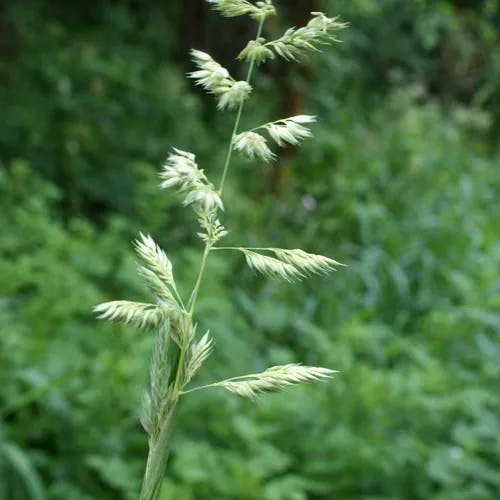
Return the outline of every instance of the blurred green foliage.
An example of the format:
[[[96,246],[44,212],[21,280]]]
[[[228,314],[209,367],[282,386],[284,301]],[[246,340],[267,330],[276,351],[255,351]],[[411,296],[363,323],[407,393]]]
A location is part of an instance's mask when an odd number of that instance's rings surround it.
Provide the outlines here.
[[[284,500],[317,499],[387,499],[490,500],[500,496],[500,342],[499,150],[495,138],[500,107],[499,6],[495,1],[328,0],[316,3],[350,22],[342,43],[304,73],[294,68],[282,78],[279,63],[269,65],[255,84],[261,94],[246,120],[264,120],[288,110],[287,96],[299,94],[305,111],[320,115],[314,138],[302,150],[285,155],[273,172],[242,162],[233,169],[227,193],[229,242],[259,246],[264,242],[325,253],[350,265],[329,279],[318,278],[292,287],[263,281],[247,270],[241,260],[212,257],[199,302],[200,320],[217,340],[216,352],[202,373],[200,383],[297,360],[338,369],[341,373],[330,383],[264,398],[255,405],[216,390],[186,397],[181,408],[163,500],[227,499]],[[91,306],[116,297],[143,299],[146,293],[136,276],[130,242],[140,230],[153,233],[171,256],[184,289],[191,287],[200,256],[192,219],[178,207],[178,201],[157,189],[157,168],[172,145],[197,151],[208,175],[217,177],[231,116],[213,116],[213,105],[184,79],[186,53],[179,52],[181,2],[104,2],[89,8],[88,3],[29,0],[3,3],[0,42],[1,106],[4,123],[0,137],[0,380],[0,499],[135,499],[147,451],[138,413],[152,339],[128,329],[96,323]],[[208,17],[208,32],[231,29],[228,21]],[[230,57],[238,48],[227,46],[220,59]]]

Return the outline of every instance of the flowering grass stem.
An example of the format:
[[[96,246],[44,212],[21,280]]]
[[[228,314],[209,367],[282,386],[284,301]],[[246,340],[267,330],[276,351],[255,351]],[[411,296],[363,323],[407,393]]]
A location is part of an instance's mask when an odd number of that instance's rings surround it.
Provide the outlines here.
[[[209,255],[212,250],[229,250],[242,252],[250,268],[270,277],[290,281],[335,270],[340,263],[330,258],[296,249],[215,246],[228,232],[218,218],[224,209],[222,198],[233,150],[268,162],[277,156],[269,149],[266,137],[253,131],[262,128],[278,146],[296,145],[303,139],[312,135],[306,125],[315,121],[313,116],[300,115],[270,122],[246,132],[239,132],[244,105],[252,90],[250,83],[254,67],[274,54],[263,43],[262,33],[265,19],[277,13],[271,0],[209,0],[213,7],[227,17],[249,15],[258,22],[257,36],[239,56],[249,64],[245,81],[237,81],[208,54],[197,50],[191,52],[197,70],[189,74],[201,87],[218,98],[218,109],[237,109],[235,120],[226,154],[219,186],[217,190],[197,163],[195,154],[175,148],[168,156],[161,173],[161,188],[174,189],[184,196],[184,206],[190,206],[196,215],[201,229],[198,235],[205,244],[195,283],[187,303],[183,302],[175,281],[172,264],[166,254],[149,235],[142,234],[134,245],[140,261],[139,273],[156,299],[149,303],[121,300],[103,303],[93,308],[100,318],[145,330],[156,330],[156,339],[151,356],[149,385],[144,395],[141,422],[149,437],[149,452],[139,500],[156,500],[159,496],[171,446],[172,425],[180,396],[206,388],[219,387],[239,396],[254,399],[262,393],[282,391],[296,384],[327,379],[335,372],[325,368],[292,364],[271,367],[260,373],[239,376],[191,389],[184,390],[213,349],[214,340],[208,331],[198,338],[193,318]],[[282,38],[269,44],[279,56],[292,60],[303,52],[317,50],[317,46],[335,39],[329,32],[342,26],[321,13],[313,13],[313,18],[305,28],[288,30]]]

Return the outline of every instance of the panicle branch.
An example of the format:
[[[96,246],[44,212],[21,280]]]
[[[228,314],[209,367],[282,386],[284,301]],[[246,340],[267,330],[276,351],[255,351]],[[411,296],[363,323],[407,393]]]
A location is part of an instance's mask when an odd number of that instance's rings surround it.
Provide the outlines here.
[[[314,274],[323,274],[336,270],[336,266],[344,266],[344,264],[325,256],[309,253],[299,249],[261,248],[227,247],[214,247],[213,250],[233,250],[243,252],[249,266],[253,269],[272,278],[279,278],[290,282],[295,280],[299,280]],[[274,253],[274,257],[261,253],[262,252]]]
[[[265,43],[267,47],[274,50],[275,53],[287,60],[296,60],[304,56],[307,52],[314,51],[319,51],[319,47],[330,43],[339,41],[334,34],[347,25],[338,21],[337,18],[330,18],[321,12],[312,12],[313,17],[306,26],[299,28],[289,28],[279,39]]]
[[[213,385],[218,385],[223,387],[229,391],[240,396],[252,399],[263,393],[270,392],[278,392],[286,389],[291,386],[306,382],[310,382],[317,381],[331,377],[336,371],[324,368],[305,366],[298,364],[288,364],[269,368],[262,373],[249,375],[245,377],[238,377],[235,379],[229,379]]]
[[[346,23],[339,22],[337,17],[331,18],[320,12],[311,12],[313,17],[304,27],[298,28],[293,27],[288,29],[281,37],[275,40],[266,42],[265,38],[260,38],[254,41],[249,42],[245,48],[240,52],[238,58],[248,61],[253,60],[258,64],[262,63],[269,59],[274,59],[275,54],[287,60],[298,60],[304,56],[309,52],[316,52],[320,50],[320,47],[331,43],[340,41],[336,38],[336,32],[346,27]]]

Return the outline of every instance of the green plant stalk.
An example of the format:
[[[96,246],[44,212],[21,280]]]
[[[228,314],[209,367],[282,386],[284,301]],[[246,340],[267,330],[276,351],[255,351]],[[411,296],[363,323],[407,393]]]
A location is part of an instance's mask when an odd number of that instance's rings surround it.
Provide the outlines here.
[[[150,443],[150,447],[140,496],[140,500],[155,500],[159,495],[168,459],[170,448],[170,439],[172,431],[173,418],[178,399],[176,398],[172,407],[163,420],[160,431],[157,438],[154,443]]]
[[[244,106],[244,101],[239,106],[235,123],[231,137],[227,153],[222,176],[221,181],[219,187],[219,193],[222,197],[222,194],[228,169],[229,167],[233,149],[233,145],[234,139],[237,134]],[[252,59],[249,66],[247,74],[246,82],[249,83],[252,75],[255,63],[255,59]],[[259,25],[257,34],[256,39],[259,39],[262,33],[264,19],[261,19]]]
[[[160,431],[154,442],[150,442],[148,457],[139,500],[156,500],[160,492],[170,450],[172,428],[175,411],[179,398],[183,394],[182,389],[183,366],[185,354],[190,343],[186,343],[181,347],[178,361],[171,408],[160,425]],[[196,301],[203,277],[209,252],[213,248],[208,241],[205,245],[197,279],[187,305],[188,314],[192,318]],[[224,185],[231,159],[234,139],[238,132],[240,122],[244,105],[243,101],[239,106],[227,152],[218,194],[222,195]],[[250,82],[254,67],[256,62],[251,59],[247,73],[246,82]],[[256,39],[260,37],[263,29],[264,19],[260,19]]]

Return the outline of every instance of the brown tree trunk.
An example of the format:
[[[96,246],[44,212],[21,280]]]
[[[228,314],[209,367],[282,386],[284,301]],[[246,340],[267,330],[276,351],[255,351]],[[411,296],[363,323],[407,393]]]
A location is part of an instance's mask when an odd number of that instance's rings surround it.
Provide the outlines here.
[[[272,75],[276,82],[277,87],[281,89],[282,100],[281,105],[281,117],[288,117],[304,113],[304,107],[307,97],[307,88],[312,78],[313,74],[310,66],[287,63],[278,65]],[[279,196],[286,185],[291,174],[291,160],[296,149],[290,146],[282,150],[278,161],[269,172],[265,182],[264,191],[273,193]],[[318,2],[314,0],[297,0],[293,2],[286,3],[288,26],[302,27],[311,19],[310,12],[318,9]],[[273,37],[279,37],[284,30],[283,26],[278,27],[272,25]],[[293,84],[298,78],[303,84],[299,86]]]
[[[206,16],[207,11],[205,0],[180,0],[179,24],[178,39],[177,46],[180,54],[184,54],[192,48],[197,48],[204,47],[206,42],[207,27]]]

